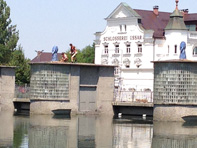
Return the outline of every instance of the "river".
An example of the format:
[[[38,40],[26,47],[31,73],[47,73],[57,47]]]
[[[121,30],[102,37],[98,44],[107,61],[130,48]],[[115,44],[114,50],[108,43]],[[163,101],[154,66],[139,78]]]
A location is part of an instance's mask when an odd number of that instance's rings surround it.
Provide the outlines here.
[[[152,117],[137,117],[125,116],[117,118],[113,118],[112,116],[100,115],[84,115],[67,117],[65,116],[41,115],[13,115],[13,113],[5,112],[0,112],[0,148],[180,148],[197,148],[197,123],[188,124],[185,122],[153,122]]]

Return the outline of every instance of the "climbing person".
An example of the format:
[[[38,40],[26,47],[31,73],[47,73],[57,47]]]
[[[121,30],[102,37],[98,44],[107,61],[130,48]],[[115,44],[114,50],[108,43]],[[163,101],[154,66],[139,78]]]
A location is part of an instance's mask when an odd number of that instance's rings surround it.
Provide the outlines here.
[[[62,52],[61,56],[62,54],[62,57],[60,61],[63,62],[67,62],[68,61],[68,57],[67,57],[66,53]]]
[[[71,60],[72,63],[76,61],[77,49],[76,51],[75,45],[74,47],[71,43],[70,45],[70,48]]]

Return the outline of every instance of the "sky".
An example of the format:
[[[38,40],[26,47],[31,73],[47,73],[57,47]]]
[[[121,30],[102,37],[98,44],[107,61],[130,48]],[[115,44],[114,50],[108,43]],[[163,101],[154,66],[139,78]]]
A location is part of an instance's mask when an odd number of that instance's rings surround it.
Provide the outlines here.
[[[17,25],[17,30],[19,30],[19,38],[18,45],[22,46],[26,58],[33,59],[37,55],[36,51],[52,52],[52,47],[56,45],[59,49],[59,53],[69,50],[69,44],[71,43],[76,46],[77,49],[82,49],[89,45],[92,45],[95,39],[95,32],[103,32],[106,26],[106,19],[111,13],[121,2],[126,2],[132,9],[152,10],[155,5],[159,6],[159,11],[166,12],[173,12],[175,8],[175,0],[123,0],[125,1],[117,0],[4,0],[11,9],[11,13],[10,17],[12,21],[11,25]],[[197,13],[197,0],[179,0],[179,9],[189,9],[189,13]]]

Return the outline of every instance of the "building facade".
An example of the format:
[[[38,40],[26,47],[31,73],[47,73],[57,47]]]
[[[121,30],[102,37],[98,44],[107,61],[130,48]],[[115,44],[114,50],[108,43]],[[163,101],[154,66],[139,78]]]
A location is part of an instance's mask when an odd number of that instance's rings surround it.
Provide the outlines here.
[[[120,90],[129,90],[142,91],[153,90],[153,69],[154,69],[152,61],[166,60],[179,59],[180,53],[180,44],[183,40],[186,44],[186,56],[188,60],[197,60],[197,14],[189,14],[188,9],[182,10],[178,10],[178,1],[176,1],[176,7],[174,11],[170,13],[168,12],[159,12],[159,6],[154,6],[152,11],[145,10],[141,10],[133,9],[125,3],[120,3],[114,11],[106,18],[107,24],[105,30],[102,32],[96,32],[95,35],[96,36],[95,43],[95,64],[119,65],[115,69],[115,87]]]

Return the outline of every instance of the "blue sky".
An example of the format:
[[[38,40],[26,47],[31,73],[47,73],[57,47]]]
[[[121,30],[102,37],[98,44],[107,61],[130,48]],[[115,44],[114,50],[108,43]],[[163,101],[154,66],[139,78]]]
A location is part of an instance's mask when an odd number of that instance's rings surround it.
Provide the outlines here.
[[[117,0],[74,0],[70,1],[66,0],[5,0],[7,4],[11,9],[11,15],[12,25],[17,25],[17,30],[19,30],[19,36],[20,38],[18,43],[22,46],[26,57],[32,59],[36,56],[35,50],[39,51],[44,50],[44,52],[51,52],[54,45],[57,45],[59,48],[59,52],[67,51],[69,48],[69,43],[73,43],[78,49],[82,49],[87,46],[92,44],[95,38],[94,33],[104,30],[106,26],[106,22],[104,19],[122,2],[126,2],[131,8],[135,9],[152,10],[153,6],[158,5],[159,7],[159,11],[168,12],[172,12],[175,8],[175,0],[127,0],[123,1]],[[197,0],[179,0],[179,9],[189,9],[189,13],[197,13],[196,7],[197,5]]]

